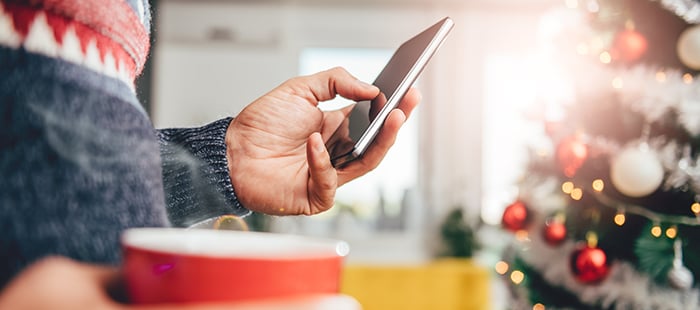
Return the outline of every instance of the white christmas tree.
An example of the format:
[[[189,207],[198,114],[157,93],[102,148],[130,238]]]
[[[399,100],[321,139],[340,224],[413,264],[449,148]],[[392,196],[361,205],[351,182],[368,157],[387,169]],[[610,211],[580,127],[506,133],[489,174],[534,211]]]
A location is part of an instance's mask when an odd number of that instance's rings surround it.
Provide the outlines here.
[[[549,38],[551,59],[564,67],[561,78],[572,86],[569,100],[542,100],[542,111],[558,111],[540,119],[544,134],[551,143],[546,150],[533,150],[532,160],[523,174],[518,199],[505,208],[502,227],[513,232],[514,239],[495,269],[506,278],[512,293],[514,309],[700,309],[700,291],[695,281],[700,272],[700,108],[700,82],[697,75],[700,63],[700,2],[693,0],[569,0],[554,18],[565,19],[567,27]]]

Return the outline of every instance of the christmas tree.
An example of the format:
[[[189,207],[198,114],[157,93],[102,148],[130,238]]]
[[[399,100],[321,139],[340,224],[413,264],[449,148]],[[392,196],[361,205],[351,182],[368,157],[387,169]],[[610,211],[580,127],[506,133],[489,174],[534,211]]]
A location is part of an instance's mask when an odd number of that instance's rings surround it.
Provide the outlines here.
[[[555,15],[563,26],[547,38],[547,50],[552,61],[561,65],[560,85],[568,85],[566,96],[543,93],[539,111],[544,112],[539,120],[547,145],[533,148],[531,159],[521,180],[519,197],[504,209],[502,226],[513,233],[514,239],[495,268],[508,283],[515,309],[700,309],[700,289],[696,281],[700,272],[700,84],[697,74],[700,69],[700,2],[692,0],[569,0]]]

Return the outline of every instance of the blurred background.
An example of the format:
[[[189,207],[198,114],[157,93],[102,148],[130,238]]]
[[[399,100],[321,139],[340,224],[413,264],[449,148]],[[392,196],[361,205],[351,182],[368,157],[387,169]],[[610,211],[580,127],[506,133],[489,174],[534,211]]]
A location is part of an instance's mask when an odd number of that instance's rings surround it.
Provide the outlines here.
[[[403,130],[394,148],[379,168],[370,175],[351,184],[338,193],[338,202],[362,222],[369,221],[386,230],[417,231],[456,206],[463,207],[471,219],[491,224],[500,223],[503,206],[514,199],[513,178],[518,176],[526,156],[518,159],[519,141],[531,130],[521,119],[523,107],[535,101],[535,75],[542,75],[546,65],[538,57],[537,35],[543,26],[539,19],[548,8],[561,6],[561,1],[547,0],[512,1],[475,0],[289,1],[198,1],[164,0],[153,2],[155,13],[154,45],[147,74],[139,81],[139,95],[148,108],[157,127],[194,126],[237,113],[246,105],[290,77],[342,66],[361,79],[371,82],[400,43],[447,15],[457,23],[445,44],[427,67],[417,84],[423,95],[422,104]]]
[[[700,292],[695,279],[700,272],[700,82],[700,0],[349,0],[203,1],[163,0],[154,2],[154,30],[151,60],[139,82],[138,93],[157,127],[196,126],[237,113],[249,103],[287,79],[340,66],[362,80],[372,82],[398,45],[447,15],[455,21],[455,28],[417,82],[424,100],[400,133],[395,146],[375,171],[338,189],[335,208],[317,216],[275,217],[253,214],[243,219],[252,230],[338,238],[351,244],[340,290],[358,299],[365,309],[698,309]]]
[[[238,113],[243,107],[288,78],[341,66],[360,79],[371,83],[398,45],[447,15],[455,21],[455,27],[445,43],[429,64],[417,84],[423,95],[423,103],[402,130],[395,146],[375,171],[339,189],[335,208],[319,216],[274,218],[255,214],[246,220],[254,229],[340,238],[349,242],[352,250],[347,262],[351,265],[411,266],[429,261],[441,251],[441,226],[456,209],[467,226],[463,231],[478,230],[477,243],[482,244],[476,261],[488,270],[499,258],[504,239],[499,229],[503,209],[518,196],[516,182],[528,157],[522,147],[539,127],[523,120],[521,113],[535,101],[536,80],[548,71],[549,64],[541,58],[537,37],[549,27],[541,18],[549,9],[563,6],[560,0],[317,0],[206,1],[160,0],[151,2],[155,12],[152,54],[145,72],[138,82],[138,91],[157,128],[195,126]],[[489,301],[478,309],[506,308],[497,281],[480,293]]]

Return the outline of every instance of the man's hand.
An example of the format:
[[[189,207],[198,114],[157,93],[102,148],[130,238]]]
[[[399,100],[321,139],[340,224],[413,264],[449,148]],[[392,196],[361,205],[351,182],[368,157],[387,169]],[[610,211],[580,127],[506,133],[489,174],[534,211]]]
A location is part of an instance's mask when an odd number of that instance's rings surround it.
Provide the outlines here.
[[[33,309],[42,309],[63,310],[86,309],[114,310],[119,309],[119,304],[111,299],[107,290],[114,285],[118,279],[118,272],[112,268],[80,264],[66,258],[54,257],[42,260],[32,265],[25,270],[4,288],[0,297],[0,309],[26,310]]]
[[[411,89],[396,109],[390,113],[378,135],[362,158],[354,161],[338,169],[332,167],[326,144],[331,148],[336,141],[330,140],[336,129],[347,116],[351,109],[323,112],[316,106],[321,102],[332,99],[337,95],[356,101],[374,99],[379,93],[379,88],[359,81],[341,67],[311,75],[290,79],[249,105],[231,123],[226,134],[227,154],[231,179],[239,199],[243,205],[254,211],[278,215],[315,214],[327,210],[333,206],[336,188],[370,171],[376,167],[393,144],[399,129],[420,100],[417,90]]]

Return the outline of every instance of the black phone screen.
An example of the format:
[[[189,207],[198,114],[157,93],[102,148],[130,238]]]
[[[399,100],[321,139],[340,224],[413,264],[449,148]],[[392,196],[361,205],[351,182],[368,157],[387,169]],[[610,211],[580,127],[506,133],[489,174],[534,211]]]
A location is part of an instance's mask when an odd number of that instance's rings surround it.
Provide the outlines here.
[[[448,18],[445,18],[402,44],[394,53],[386,65],[372,83],[380,89],[380,94],[371,101],[363,101],[356,103],[347,120],[337,129],[335,134],[343,142],[337,144],[331,151],[331,159],[345,156],[354,151],[358,142],[366,133],[371,124],[387,102],[397,103],[402,100],[406,92],[396,93],[402,83],[411,83],[415,81],[406,81],[411,71],[417,69],[421,72],[423,68],[415,68],[420,58],[425,56],[426,49],[431,45]],[[375,120],[383,123],[384,119]]]

